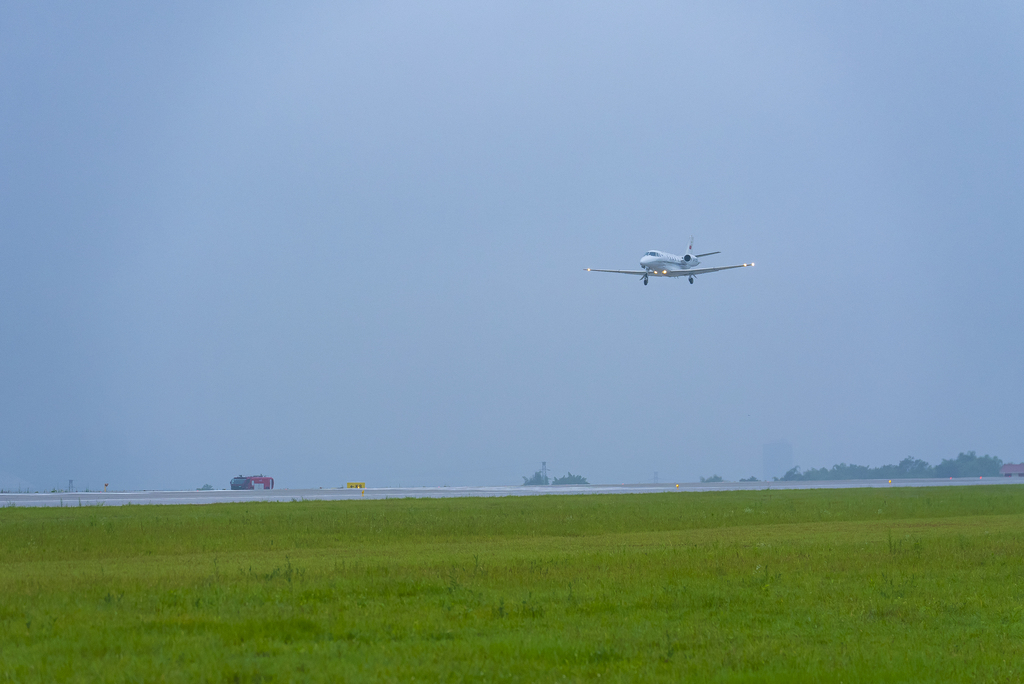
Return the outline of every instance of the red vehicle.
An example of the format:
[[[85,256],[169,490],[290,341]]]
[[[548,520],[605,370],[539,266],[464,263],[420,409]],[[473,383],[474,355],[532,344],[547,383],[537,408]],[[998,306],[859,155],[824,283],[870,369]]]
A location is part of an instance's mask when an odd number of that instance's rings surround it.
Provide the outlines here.
[[[266,477],[262,475],[256,476],[247,476],[239,475],[231,480],[230,484],[231,490],[262,490],[273,489],[275,480],[271,477]]]

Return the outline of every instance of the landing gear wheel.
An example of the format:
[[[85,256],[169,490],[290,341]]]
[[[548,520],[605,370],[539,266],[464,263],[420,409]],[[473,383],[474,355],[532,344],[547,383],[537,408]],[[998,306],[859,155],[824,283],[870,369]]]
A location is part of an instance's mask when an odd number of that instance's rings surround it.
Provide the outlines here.
[[[692,284],[694,283],[694,279],[691,275],[688,279],[690,284]]]
[[[648,284],[648,276],[646,275],[644,276],[643,277],[643,283],[646,287]]]

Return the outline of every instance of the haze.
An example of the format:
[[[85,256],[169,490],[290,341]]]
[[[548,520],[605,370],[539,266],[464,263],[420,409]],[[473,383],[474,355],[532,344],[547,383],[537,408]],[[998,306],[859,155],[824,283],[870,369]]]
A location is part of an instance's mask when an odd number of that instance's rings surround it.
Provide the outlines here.
[[[876,466],[910,456],[935,463],[965,450],[1024,460],[1024,306],[1024,10],[1019,3],[466,3],[303,4],[6,3],[0,17],[0,487],[183,488],[223,486],[237,473],[273,475],[278,486],[517,484],[545,461],[556,475],[571,471],[600,482],[687,481],[717,473],[729,479],[761,474],[762,445],[785,438],[803,468],[850,462]],[[754,261],[757,267],[701,276],[695,282],[587,273],[584,268],[635,268],[646,249],[683,253],[692,234],[707,266]]]

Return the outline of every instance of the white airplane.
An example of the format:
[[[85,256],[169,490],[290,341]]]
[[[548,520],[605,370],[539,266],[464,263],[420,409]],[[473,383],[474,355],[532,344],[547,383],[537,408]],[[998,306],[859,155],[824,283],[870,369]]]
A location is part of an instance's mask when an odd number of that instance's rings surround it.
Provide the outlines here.
[[[675,277],[686,276],[692,285],[695,276],[707,273],[743,267],[754,266],[754,262],[729,266],[709,268],[697,268],[700,262],[699,258],[721,253],[713,252],[696,255],[692,254],[693,248],[693,236],[691,238],[687,253],[681,256],[654,250],[646,252],[641,258],[640,263],[643,270],[629,270],[587,269],[587,271],[616,273],[634,275],[639,275],[646,287],[649,276],[668,277]]]

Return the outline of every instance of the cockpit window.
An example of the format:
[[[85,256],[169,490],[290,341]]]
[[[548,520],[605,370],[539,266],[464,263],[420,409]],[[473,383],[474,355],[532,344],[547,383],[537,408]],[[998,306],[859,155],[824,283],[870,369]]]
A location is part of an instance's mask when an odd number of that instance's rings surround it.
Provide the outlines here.
[[[647,253],[648,256],[658,256],[660,255],[656,252],[652,251]]]

